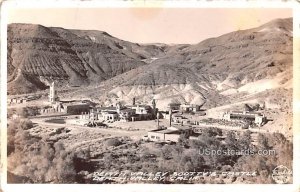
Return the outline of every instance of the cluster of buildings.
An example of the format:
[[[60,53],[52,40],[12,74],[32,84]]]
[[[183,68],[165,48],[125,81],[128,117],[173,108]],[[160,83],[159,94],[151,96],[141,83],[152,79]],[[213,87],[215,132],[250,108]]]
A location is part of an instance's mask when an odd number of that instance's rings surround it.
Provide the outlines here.
[[[193,112],[193,114],[201,115],[201,105],[191,104],[187,104],[169,103],[167,111],[159,111],[156,107],[156,101],[152,100],[152,105],[148,105],[136,104],[134,97],[131,105],[123,105],[119,102],[112,106],[104,107],[106,106],[96,106],[96,104],[87,100],[79,101],[71,100],[73,101],[60,101],[55,88],[54,82],[50,84],[49,102],[50,104],[39,110],[41,114],[58,113],[73,115],[79,115],[79,118],[74,119],[74,123],[82,125],[86,125],[90,124],[94,125],[98,125],[98,123],[112,123],[116,121],[128,122],[133,121],[150,120],[163,118],[165,119],[169,119],[170,124],[168,128],[160,128],[158,119],[157,124],[157,128],[148,132],[146,139],[152,141],[168,141],[177,142],[181,134],[188,133],[191,140],[195,135],[200,134],[193,128],[215,127],[228,128],[229,124],[239,124],[234,122],[251,122],[258,126],[262,126],[267,122],[267,118],[262,114],[257,112],[241,111],[232,111],[224,113],[221,119],[212,119],[209,121],[192,122],[190,118],[185,117],[184,115]],[[22,100],[13,100],[9,102],[27,102]]]
[[[153,105],[152,106],[148,105],[142,105],[133,103],[132,105],[123,105],[122,106],[120,102],[114,106],[106,107],[101,107],[103,106],[91,108],[89,112],[81,113],[80,118],[82,120],[86,120],[93,124],[94,123],[98,121],[100,121],[110,123],[117,121],[127,122],[130,121],[151,120],[156,118],[156,112],[155,101],[153,101]]]
[[[178,111],[183,112],[199,112],[201,107],[201,105],[193,104],[183,104],[175,103],[171,103],[169,104],[168,105],[168,110]]]
[[[152,99],[152,105],[148,105],[136,104],[134,97],[133,100],[132,105],[122,105],[119,101],[115,106],[105,107],[101,106],[99,107],[95,107],[91,108],[89,112],[82,112],[79,119],[83,120],[88,121],[93,124],[99,121],[110,123],[117,121],[126,122],[133,121],[152,120],[158,118],[168,119],[175,124],[182,125],[186,125],[191,123],[189,119],[183,116],[183,113],[191,111],[195,112],[200,111],[200,105],[195,105],[183,104],[185,105],[177,104],[170,104],[167,111],[159,111],[156,107],[156,101]],[[175,112],[177,114],[171,114]]]
[[[8,105],[15,104],[26,104],[28,100],[29,101],[35,100],[41,97],[38,95],[28,95],[30,96],[19,97],[9,98],[7,99],[7,103]]]
[[[90,110],[90,105],[87,103],[83,103],[80,101],[64,101],[66,102],[59,101],[61,102],[56,102],[54,103],[50,106],[46,106],[40,109],[40,114],[48,114],[57,113],[73,115],[77,115],[82,113],[87,112]]]
[[[42,114],[59,113],[65,114],[76,115],[83,113],[86,113],[90,111],[90,107],[91,105],[89,102],[83,101],[72,100],[68,101],[60,101],[56,91],[55,88],[54,82],[53,81],[50,85],[49,100],[50,105],[48,105],[40,109],[40,113]]]
[[[7,98],[7,103],[8,105],[15,104],[26,104],[27,100],[26,98],[9,98],[8,100]]]
[[[229,111],[231,112],[226,112],[224,113],[222,118],[223,120],[232,121],[245,121],[254,122],[255,125],[260,126],[264,125],[267,121],[267,119],[264,114],[258,113],[258,112],[240,111]]]
[[[97,106],[93,103],[87,100],[81,101],[71,100],[73,101],[61,101],[57,95],[55,88],[54,82],[50,84],[49,103],[51,104],[41,109],[41,114],[54,113],[63,113],[71,115],[80,115],[78,120],[76,120],[76,124],[81,124],[83,125],[92,124],[96,125],[97,122],[102,122],[111,123],[117,121],[121,121],[126,122],[131,121],[148,120],[155,119],[157,111],[156,110],[156,104],[154,99],[152,103],[152,106],[148,105],[144,105],[136,104],[134,98],[132,105],[122,105],[120,102],[113,106],[106,107],[102,106]]]
[[[225,130],[229,129],[238,130],[244,128],[245,122],[251,122],[258,126],[263,126],[267,122],[267,118],[263,114],[255,112],[243,111],[232,111],[224,113],[222,119],[210,119],[209,123],[201,122],[192,122],[187,118],[181,115],[176,114],[172,116],[172,110],[170,110],[169,115],[170,122],[170,126],[166,128],[167,127],[161,128],[158,124],[158,128],[153,130],[148,131],[147,136],[144,136],[144,140],[152,141],[157,142],[177,142],[181,134],[185,134],[189,135],[189,139],[196,139],[201,133],[202,128],[214,128],[212,127],[220,128]],[[246,126],[249,128],[249,125]]]
[[[123,105],[119,102],[114,106],[110,106],[108,107],[91,105],[91,102],[87,101],[59,101],[55,88],[54,81],[50,85],[49,101],[51,105],[41,109],[41,114],[48,113],[64,113],[69,114],[80,115],[79,119],[86,122],[87,121],[92,124],[99,121],[111,123],[117,121],[127,122],[129,121],[152,120],[156,118],[160,118],[169,119],[173,124],[178,125],[200,125],[200,122],[192,122],[188,117],[187,119],[183,114],[193,112],[201,115],[201,105],[193,104],[188,104],[170,103],[168,106],[167,111],[159,111],[156,107],[156,101],[154,100],[152,101],[152,105],[148,105],[136,104],[134,97],[131,105]],[[222,117],[222,120],[231,122],[240,121],[249,121],[253,122],[256,126],[261,126],[266,123],[267,119],[263,114],[257,112],[241,111],[231,111],[229,112],[225,112]]]
[[[183,125],[189,125],[193,123],[188,118],[184,116],[184,114],[194,112],[192,113],[197,113],[197,115],[201,116],[205,115],[205,112],[201,113],[201,105],[193,104],[185,104],[173,103],[169,103],[168,106],[167,111],[158,111],[159,115],[159,118],[168,119],[170,119],[174,124]]]

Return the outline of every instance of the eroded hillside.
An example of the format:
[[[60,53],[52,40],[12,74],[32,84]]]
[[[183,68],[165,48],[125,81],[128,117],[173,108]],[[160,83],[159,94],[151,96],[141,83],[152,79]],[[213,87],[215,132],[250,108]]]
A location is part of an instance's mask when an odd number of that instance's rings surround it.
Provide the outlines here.
[[[53,78],[62,89],[67,90],[69,86],[81,86],[81,88],[65,93],[65,97],[80,98],[90,98],[104,104],[113,104],[118,100],[129,104],[134,96],[141,103],[150,103],[153,98],[157,100],[158,106],[163,107],[172,102],[204,104],[208,107],[213,107],[230,101],[230,98],[241,99],[241,95],[255,95],[270,89],[292,89],[292,18],[288,19],[277,19],[256,28],[232,32],[218,37],[208,39],[193,45],[184,44],[178,45],[152,44],[142,45],[121,40],[101,31],[70,30],[61,28],[49,28],[38,25],[18,24],[11,24],[8,28],[8,72],[9,76],[8,90],[10,94],[35,91],[45,89],[48,81]],[[22,87],[19,82],[23,82]]]
[[[40,25],[22,24],[12,24],[8,26],[8,93],[12,94],[27,93],[45,89],[48,80],[54,80],[61,86],[84,86],[98,83],[130,70],[146,64],[143,60],[155,54],[164,53],[160,48],[145,46],[145,51],[140,53],[132,51],[138,49],[139,45],[120,40],[100,31],[82,31],[70,30],[59,28],[48,28]],[[17,88],[20,81],[24,83],[24,88],[20,89]]]

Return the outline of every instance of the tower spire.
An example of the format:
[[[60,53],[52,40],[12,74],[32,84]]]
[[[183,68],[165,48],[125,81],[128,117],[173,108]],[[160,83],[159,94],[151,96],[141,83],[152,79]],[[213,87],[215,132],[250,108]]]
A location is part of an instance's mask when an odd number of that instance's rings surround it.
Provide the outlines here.
[[[57,93],[55,89],[55,84],[53,80],[50,84],[49,101],[51,103],[55,103],[53,102],[57,101],[58,97],[57,98]]]

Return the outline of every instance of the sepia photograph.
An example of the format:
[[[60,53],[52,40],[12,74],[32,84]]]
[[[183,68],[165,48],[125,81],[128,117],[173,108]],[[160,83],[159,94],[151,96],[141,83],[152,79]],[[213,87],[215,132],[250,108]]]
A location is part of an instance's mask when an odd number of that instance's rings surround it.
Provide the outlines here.
[[[199,184],[293,184],[293,8],[226,8],[132,7],[58,7],[27,8],[11,7],[7,11],[7,22],[4,26],[7,36],[5,63],[1,62],[1,76],[6,72],[5,97],[7,118],[5,122],[7,139],[5,149],[7,156],[7,184],[125,184]]]

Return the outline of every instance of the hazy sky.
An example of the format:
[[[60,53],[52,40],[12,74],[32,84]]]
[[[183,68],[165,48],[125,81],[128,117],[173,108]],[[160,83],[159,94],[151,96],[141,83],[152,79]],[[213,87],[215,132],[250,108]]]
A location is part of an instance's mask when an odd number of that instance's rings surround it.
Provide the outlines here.
[[[283,18],[292,17],[292,9],[238,9],[178,8],[86,8],[72,8],[68,9],[64,8],[62,9],[16,9],[9,11],[9,15],[8,19],[9,23],[28,23],[41,24],[45,26],[52,26],[73,29],[79,29],[98,30],[105,31],[116,37],[133,42],[142,43],[154,43],[158,42],[165,43],[197,43],[207,38],[214,37],[236,30],[256,27],[269,21],[278,18]]]

